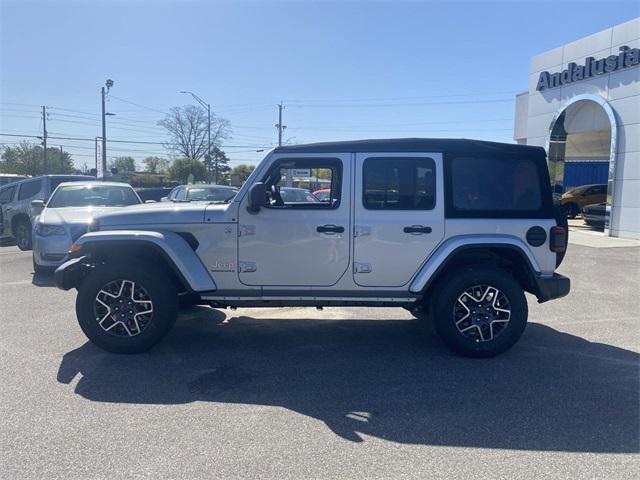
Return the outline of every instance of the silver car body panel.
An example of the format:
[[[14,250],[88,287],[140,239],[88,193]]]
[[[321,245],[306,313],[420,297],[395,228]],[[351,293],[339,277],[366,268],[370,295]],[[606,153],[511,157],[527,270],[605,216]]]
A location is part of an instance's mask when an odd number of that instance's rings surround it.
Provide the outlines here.
[[[82,247],[86,245],[104,242],[133,242],[148,243],[160,248],[180,273],[191,289],[196,292],[211,291],[218,289],[216,284],[198,256],[185,240],[177,233],[169,231],[127,230],[115,230],[111,231],[102,231],[86,233],[75,242]]]
[[[99,220],[101,229],[104,227],[128,225],[187,224],[204,222],[204,215],[207,204],[197,203],[187,203],[157,202],[126,207],[126,210],[122,209],[101,215]]]

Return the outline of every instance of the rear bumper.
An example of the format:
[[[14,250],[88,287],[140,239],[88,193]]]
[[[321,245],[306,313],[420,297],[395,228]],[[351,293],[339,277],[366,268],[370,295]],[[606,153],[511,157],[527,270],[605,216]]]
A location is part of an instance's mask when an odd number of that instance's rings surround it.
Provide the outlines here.
[[[570,292],[570,279],[560,274],[555,273],[549,277],[536,277],[538,303],[542,303],[552,299],[564,297]]]
[[[87,256],[83,256],[74,258],[67,261],[61,265],[55,270],[54,277],[55,283],[57,287],[63,290],[68,290],[75,287],[80,284],[81,280],[86,276],[90,269],[90,268],[86,263]]]

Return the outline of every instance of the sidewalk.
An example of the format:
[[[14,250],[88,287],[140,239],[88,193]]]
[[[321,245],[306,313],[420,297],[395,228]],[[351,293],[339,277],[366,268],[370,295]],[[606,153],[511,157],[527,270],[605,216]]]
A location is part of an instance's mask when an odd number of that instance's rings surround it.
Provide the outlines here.
[[[569,220],[569,243],[584,246],[595,248],[635,247],[640,247],[640,240],[605,236],[604,233],[586,225],[581,218]]]

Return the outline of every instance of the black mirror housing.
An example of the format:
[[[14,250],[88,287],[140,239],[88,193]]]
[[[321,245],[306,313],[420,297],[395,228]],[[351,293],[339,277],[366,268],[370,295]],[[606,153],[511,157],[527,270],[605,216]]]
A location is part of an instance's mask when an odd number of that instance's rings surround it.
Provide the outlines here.
[[[266,190],[265,186],[263,182],[255,182],[250,188],[248,193],[248,197],[247,210],[251,213],[255,213],[259,212],[261,207],[266,204]]]

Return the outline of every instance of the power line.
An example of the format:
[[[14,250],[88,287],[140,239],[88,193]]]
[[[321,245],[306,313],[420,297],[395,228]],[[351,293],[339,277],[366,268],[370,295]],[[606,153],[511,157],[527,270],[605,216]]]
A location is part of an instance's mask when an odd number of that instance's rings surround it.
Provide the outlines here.
[[[118,97],[113,95],[109,95],[110,100],[112,98],[141,108],[144,109],[161,113],[164,115],[168,114],[169,112],[164,111],[160,110],[150,107]]]
[[[467,97],[481,97],[485,96],[514,95],[520,92],[519,91],[505,91],[501,92],[468,93],[443,94],[420,96],[394,97],[386,97],[351,99],[337,99],[331,100],[325,99],[297,100],[287,100],[287,103],[309,103],[318,102],[322,103],[367,102],[385,101],[404,100],[419,100],[433,98],[444,98]]]
[[[177,144],[168,142],[155,142],[145,141],[123,140],[110,139],[109,142],[115,143],[136,144],[142,144],[178,146]],[[67,140],[89,141],[94,142],[96,138],[87,138],[60,136],[49,136],[48,139]],[[254,148],[258,149],[263,148],[267,148],[271,145],[222,145],[221,148]],[[38,138],[38,135],[0,133],[0,136],[4,136],[24,138]]]
[[[477,100],[465,101],[437,102],[394,103],[380,104],[363,104],[359,105],[355,104],[354,105],[334,104],[319,105],[307,104],[292,104],[291,106],[298,108],[368,108],[414,106],[454,105],[475,104],[495,103],[502,102],[513,102],[516,98],[512,98],[508,99]]]

